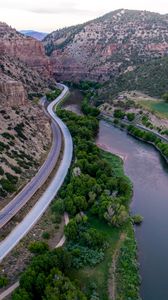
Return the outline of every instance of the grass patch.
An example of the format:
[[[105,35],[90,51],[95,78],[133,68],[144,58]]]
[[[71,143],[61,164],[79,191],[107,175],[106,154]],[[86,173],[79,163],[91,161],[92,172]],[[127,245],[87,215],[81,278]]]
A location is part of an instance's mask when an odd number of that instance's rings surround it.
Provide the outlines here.
[[[165,103],[165,102],[161,100],[156,101],[148,100],[150,101],[144,100],[138,101],[138,103],[144,108],[157,116],[157,117],[162,118],[168,118],[168,103]]]
[[[96,287],[97,292],[101,300],[108,300],[108,281],[109,269],[111,265],[112,261],[112,257],[118,241],[119,240],[122,229],[118,229],[108,225],[105,221],[97,219],[96,217],[90,216],[89,217],[89,224],[94,228],[98,230],[104,234],[107,238],[109,245],[105,252],[105,257],[103,261],[95,267],[86,267],[78,270],[74,270],[71,274],[72,279],[80,280],[80,282],[82,289],[87,293],[85,294],[90,294],[91,286],[92,283],[94,283]]]
[[[123,176],[125,177],[123,169],[123,162],[121,158],[116,155],[112,154],[109,152],[107,152],[103,150],[101,150],[101,152],[102,158],[107,160],[111,165],[113,172],[114,176],[118,177]]]

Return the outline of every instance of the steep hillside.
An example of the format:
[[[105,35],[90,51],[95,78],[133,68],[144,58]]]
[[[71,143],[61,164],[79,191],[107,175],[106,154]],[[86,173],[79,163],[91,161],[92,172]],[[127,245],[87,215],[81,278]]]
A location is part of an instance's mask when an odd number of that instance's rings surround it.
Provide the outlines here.
[[[14,193],[29,179],[36,173],[47,153],[47,151],[50,145],[51,137],[51,132],[49,122],[42,110],[39,106],[30,104],[32,103],[25,102],[24,105],[4,107],[0,106],[0,209],[4,206],[10,195]]]
[[[57,79],[76,80],[82,79],[107,80],[125,72],[132,71],[136,65],[145,63],[145,62],[168,55],[168,16],[144,11],[131,11],[122,9],[110,13],[98,19],[86,23],[82,25],[74,26],[53,32],[46,37],[43,41],[47,54],[50,56],[53,70]]]
[[[54,80],[49,78],[44,77],[37,71],[21,61],[17,58],[14,58],[10,56],[6,55],[0,55],[0,79],[3,80],[3,76],[4,77],[8,76],[8,80],[6,79],[6,85],[8,81],[15,81],[16,81],[23,85],[23,86],[25,90],[25,95],[30,99],[31,99],[35,96],[39,96],[45,92],[50,87],[54,85]],[[9,97],[8,93],[3,93],[3,97],[7,96]]]
[[[7,25],[7,24],[0,22],[0,54],[3,55],[7,55],[14,59],[18,58],[21,61],[25,63],[30,67],[34,69],[40,73],[44,76],[49,77],[51,73],[50,62],[48,57],[46,57],[44,49],[42,44],[38,41],[30,37],[25,36],[18,32],[14,29]]]
[[[145,93],[151,96],[158,97],[162,97],[162,95],[168,91],[168,57],[164,57],[159,59],[153,60],[141,65],[137,66],[133,71],[122,74],[112,79],[105,83],[104,87],[100,91],[99,98],[104,101],[105,98],[107,100],[117,95],[120,92],[128,90],[128,91],[137,90]]]
[[[36,39],[40,41],[44,39],[47,35],[47,33],[39,32],[32,30],[21,30],[20,32],[25,35]]]
[[[48,90],[49,86],[54,85],[54,81],[50,77],[49,59],[45,55],[43,47],[39,42],[33,39],[25,37],[4,23],[0,23],[0,209],[4,206],[6,202],[10,200],[14,193],[19,190],[21,186],[25,184],[37,171],[47,154],[51,141],[51,131],[50,124],[41,107],[28,99],[33,99],[34,96],[39,96]]]

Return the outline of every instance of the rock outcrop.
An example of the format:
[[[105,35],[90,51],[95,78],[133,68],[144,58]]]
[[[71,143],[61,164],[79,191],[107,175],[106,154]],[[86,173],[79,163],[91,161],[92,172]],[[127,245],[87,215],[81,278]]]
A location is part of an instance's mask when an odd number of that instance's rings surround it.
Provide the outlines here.
[[[26,104],[27,94],[22,83],[20,81],[16,81],[9,77],[4,75],[0,75],[0,106],[5,106],[3,107],[10,106],[21,106]]]
[[[41,73],[43,77],[44,76],[49,77],[51,74],[50,59],[45,55],[45,51],[43,45],[38,41],[30,37],[28,37],[18,32],[17,31],[6,24],[0,22],[0,51],[1,55],[7,55],[14,58],[14,59],[18,58],[21,61],[25,63],[30,67]]]
[[[50,59],[46,56],[44,48],[42,43],[30,37],[27,37],[13,29],[6,24],[0,22],[0,92],[1,99],[0,100],[0,104],[10,105],[11,103],[17,105],[24,104],[24,102],[27,98],[32,99],[34,97],[38,97],[45,93],[52,84],[52,87],[55,83],[51,76],[51,72]]]

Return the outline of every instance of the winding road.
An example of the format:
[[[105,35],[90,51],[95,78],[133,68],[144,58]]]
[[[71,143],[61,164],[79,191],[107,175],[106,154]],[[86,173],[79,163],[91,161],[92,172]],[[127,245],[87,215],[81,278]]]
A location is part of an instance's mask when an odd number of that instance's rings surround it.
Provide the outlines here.
[[[14,229],[0,244],[0,263],[3,259],[17,244],[28,232],[39,219],[45,211],[57,193],[59,189],[63,183],[66,176],[71,163],[73,151],[73,145],[71,136],[69,131],[65,124],[57,116],[53,110],[56,105],[66,96],[69,91],[68,87],[64,85],[59,84],[63,89],[62,93],[48,106],[47,110],[53,121],[52,126],[59,127],[59,134],[63,136],[64,142],[64,150],[62,159],[59,167],[55,176],[46,190],[35,205],[27,215]],[[41,185],[41,181],[40,176],[35,185],[38,189],[39,185]],[[43,167],[39,171],[36,176],[44,172],[48,172]],[[59,155],[53,145],[50,154],[52,150],[54,155]],[[5,219],[5,215],[3,220],[7,219],[8,214],[10,214],[10,209]]]
[[[21,191],[21,192],[17,194],[13,200],[0,211],[0,228],[2,228],[12,217],[16,215],[16,213],[20,211],[20,210],[31,198],[44,183],[54,168],[58,159],[61,149],[62,138],[60,129],[57,123],[53,118],[52,120],[52,124],[51,124],[53,140],[51,149],[48,155],[46,160],[35,176],[32,179]]]

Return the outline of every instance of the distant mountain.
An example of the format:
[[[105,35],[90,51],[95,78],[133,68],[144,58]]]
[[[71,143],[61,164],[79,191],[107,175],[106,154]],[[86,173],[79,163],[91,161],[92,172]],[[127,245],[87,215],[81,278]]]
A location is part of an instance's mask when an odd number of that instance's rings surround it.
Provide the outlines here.
[[[121,9],[109,13],[99,18],[80,25],[70,27],[55,31],[45,37],[43,41],[47,55],[50,56],[51,64],[57,80],[94,80],[105,81],[110,80],[128,72],[133,71],[138,66],[146,63],[154,59],[158,59],[163,57],[168,56],[168,15],[163,15],[145,11],[138,11]]]
[[[44,39],[47,35],[48,33],[39,32],[31,30],[21,30],[20,32],[25,35],[28,36],[29,36],[36,39],[40,41]]]

